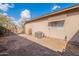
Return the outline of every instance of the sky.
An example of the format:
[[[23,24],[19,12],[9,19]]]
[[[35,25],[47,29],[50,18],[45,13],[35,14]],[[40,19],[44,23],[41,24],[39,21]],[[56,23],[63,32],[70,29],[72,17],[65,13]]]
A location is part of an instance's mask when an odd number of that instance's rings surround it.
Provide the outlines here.
[[[57,10],[62,10],[62,9],[70,7],[76,4],[70,3],[13,3],[9,4],[9,3],[6,4],[2,3],[4,4],[0,3],[0,13],[4,15],[7,15],[13,18],[17,21],[23,18],[27,18],[34,19],[41,16],[54,12],[59,11]]]

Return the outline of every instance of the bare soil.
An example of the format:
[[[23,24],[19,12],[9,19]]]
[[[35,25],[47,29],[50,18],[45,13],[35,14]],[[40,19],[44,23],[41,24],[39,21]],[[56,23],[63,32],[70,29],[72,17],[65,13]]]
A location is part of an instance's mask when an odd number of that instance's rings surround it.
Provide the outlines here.
[[[59,56],[62,54],[60,52],[56,52],[49,49],[36,43],[31,41],[26,38],[16,35],[13,35],[9,36],[0,38],[0,44],[1,42],[0,47],[0,55],[2,56],[6,55],[4,56]]]

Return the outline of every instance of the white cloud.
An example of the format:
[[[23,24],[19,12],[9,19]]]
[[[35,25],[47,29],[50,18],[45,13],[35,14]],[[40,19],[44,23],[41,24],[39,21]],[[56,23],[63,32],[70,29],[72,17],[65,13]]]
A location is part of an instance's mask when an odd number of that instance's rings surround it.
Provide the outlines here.
[[[22,11],[21,14],[21,18],[24,19],[30,19],[31,18],[30,11],[26,9]]]
[[[0,10],[5,11],[5,12],[8,11],[9,8],[13,8],[14,6],[14,4],[8,5],[10,4],[5,3],[5,4],[0,3]]]
[[[56,10],[58,8],[62,8],[58,5],[54,4],[52,8],[52,10]]]
[[[10,4],[12,5],[9,5],[9,8],[14,8],[14,4]]]
[[[22,17],[18,20],[17,24],[18,22],[19,27],[23,28],[22,27],[24,26],[25,22],[29,21],[30,19],[31,21],[31,15],[29,10],[27,9],[26,9],[22,11],[20,15]]]
[[[7,13],[3,13],[4,16],[8,16],[8,14]]]

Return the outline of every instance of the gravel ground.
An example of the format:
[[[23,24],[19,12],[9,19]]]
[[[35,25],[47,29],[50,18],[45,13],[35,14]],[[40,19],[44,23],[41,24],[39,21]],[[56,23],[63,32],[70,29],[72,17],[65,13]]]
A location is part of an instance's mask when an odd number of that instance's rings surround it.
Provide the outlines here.
[[[49,49],[36,43],[31,41],[26,38],[16,35],[11,35],[13,36],[3,37],[5,38],[0,38],[1,41],[2,39],[1,43],[2,41],[5,42],[0,44],[1,45],[0,48],[0,55],[1,55],[5,56],[3,55],[8,56],[59,56],[62,54],[60,52],[56,52]],[[1,46],[2,46],[2,47],[1,48]]]

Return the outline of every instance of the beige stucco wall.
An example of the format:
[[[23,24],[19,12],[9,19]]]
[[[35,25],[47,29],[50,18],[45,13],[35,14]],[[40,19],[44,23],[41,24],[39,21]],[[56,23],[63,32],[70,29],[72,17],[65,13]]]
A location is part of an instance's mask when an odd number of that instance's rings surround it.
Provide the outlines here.
[[[68,42],[76,33],[79,29],[79,14],[75,14],[77,15],[73,15],[66,18],[65,27],[64,31],[65,30],[66,37],[67,35],[67,37]]]
[[[65,34],[64,27],[62,28],[49,28],[48,36],[51,37],[62,39],[66,38],[65,37]],[[65,20],[65,18],[68,16],[65,14],[60,14],[62,15],[53,16],[55,17],[51,17],[47,20],[50,22],[58,21]]]
[[[58,16],[46,18],[43,20],[38,21],[26,24],[25,29],[26,27],[26,32],[28,32],[28,28],[31,27],[32,27],[32,34],[35,35],[35,32],[40,31],[44,33],[45,35],[46,36],[54,38],[63,39],[64,39],[65,35],[64,28],[60,29],[56,28],[51,28],[48,26],[48,22],[58,21],[63,20],[65,20],[66,16],[65,14],[61,14],[63,15],[58,15]]]
[[[29,29],[32,29],[32,24],[28,23],[30,24],[26,24],[25,27],[25,33],[28,34],[29,34]]]
[[[79,19],[78,21],[79,17],[79,13],[78,15],[79,12],[74,12],[72,13],[76,13],[78,14],[73,14],[73,15],[69,13],[70,15],[71,16],[67,16],[67,14],[62,14],[54,16],[55,17],[44,18],[44,20],[40,20],[26,24],[25,27],[27,29],[25,29],[28,34],[28,31],[30,27],[32,29],[32,33],[34,36],[35,32],[39,31],[43,32],[46,36],[54,38],[65,39],[65,36],[67,36],[67,40],[71,39],[74,34],[79,30]],[[61,29],[56,28],[52,28],[48,27],[48,22],[60,21],[61,20],[65,20],[64,27]]]

